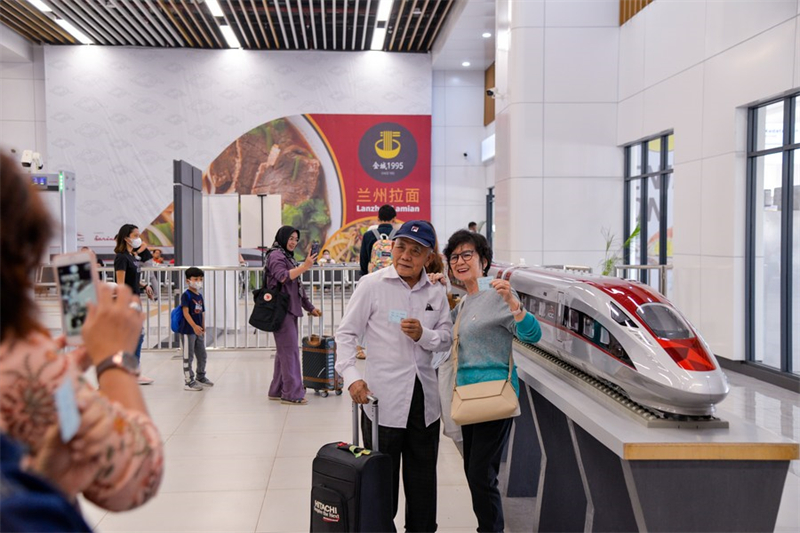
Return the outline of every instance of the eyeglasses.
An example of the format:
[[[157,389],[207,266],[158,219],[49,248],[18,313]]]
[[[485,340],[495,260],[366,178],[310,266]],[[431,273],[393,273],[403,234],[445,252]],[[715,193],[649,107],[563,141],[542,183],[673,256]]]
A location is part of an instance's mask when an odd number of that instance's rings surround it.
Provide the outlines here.
[[[466,263],[472,259],[476,252],[475,250],[468,250],[457,254],[452,254],[449,259],[449,264],[453,265],[457,264],[460,257]]]

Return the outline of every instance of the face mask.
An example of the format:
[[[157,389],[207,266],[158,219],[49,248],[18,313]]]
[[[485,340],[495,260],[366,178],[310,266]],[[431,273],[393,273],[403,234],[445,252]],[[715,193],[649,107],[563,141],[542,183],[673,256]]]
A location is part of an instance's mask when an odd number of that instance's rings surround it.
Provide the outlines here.
[[[203,284],[203,282],[199,281],[197,282],[189,282],[189,286],[198,290],[202,288]]]
[[[134,238],[136,239],[131,239],[131,245],[134,249],[138,249],[142,244],[142,239],[140,238]]]

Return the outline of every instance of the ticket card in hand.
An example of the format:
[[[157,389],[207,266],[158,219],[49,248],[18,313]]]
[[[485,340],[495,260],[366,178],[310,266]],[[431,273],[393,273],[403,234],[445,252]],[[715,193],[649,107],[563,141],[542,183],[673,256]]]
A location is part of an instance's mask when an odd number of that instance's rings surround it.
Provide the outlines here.
[[[477,279],[479,291],[483,291],[491,289],[491,282],[496,278],[490,277],[482,277]]]
[[[407,318],[408,314],[405,310],[389,310],[389,322],[393,323],[397,323],[399,324],[402,320]]]

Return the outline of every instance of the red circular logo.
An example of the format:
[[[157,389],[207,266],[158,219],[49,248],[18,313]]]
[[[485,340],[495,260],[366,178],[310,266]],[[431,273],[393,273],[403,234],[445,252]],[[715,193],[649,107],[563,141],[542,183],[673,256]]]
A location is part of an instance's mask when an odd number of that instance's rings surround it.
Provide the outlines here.
[[[264,300],[268,302],[271,301],[272,297],[273,296],[269,293],[266,293],[264,296]]]

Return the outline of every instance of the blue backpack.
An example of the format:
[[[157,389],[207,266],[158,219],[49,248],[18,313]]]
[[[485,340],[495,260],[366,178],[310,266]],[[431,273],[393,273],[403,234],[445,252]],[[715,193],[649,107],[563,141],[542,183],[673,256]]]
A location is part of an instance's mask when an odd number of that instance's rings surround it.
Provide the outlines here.
[[[183,306],[179,306],[174,308],[170,316],[170,323],[171,331],[176,333],[180,333],[185,320],[183,313]]]

